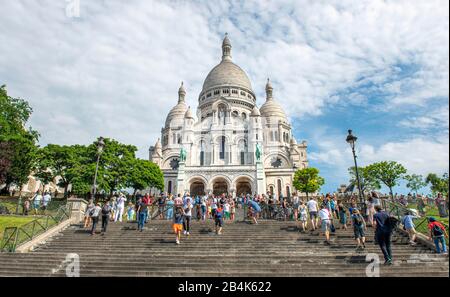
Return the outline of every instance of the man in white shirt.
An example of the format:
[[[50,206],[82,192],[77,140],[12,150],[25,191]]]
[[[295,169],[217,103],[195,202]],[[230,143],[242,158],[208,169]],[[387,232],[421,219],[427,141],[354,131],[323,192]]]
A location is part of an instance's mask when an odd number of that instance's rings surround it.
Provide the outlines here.
[[[308,202],[307,201],[307,206],[310,216],[312,227],[313,232],[317,227],[317,223],[318,217],[317,218],[318,208],[318,204],[314,199],[312,196]]]
[[[118,222],[122,222],[122,218],[126,201],[127,201],[126,197],[121,193],[119,197],[116,201],[116,210],[115,217],[114,221],[117,222],[118,219],[120,221]]]
[[[42,209],[44,214],[45,212],[46,208],[47,210],[48,204],[49,204],[51,200],[51,196],[49,192],[45,192],[43,197],[42,200]]]
[[[192,210],[193,206],[190,199],[189,201],[189,198],[184,206],[184,217],[183,224],[184,234],[189,236],[190,228],[190,224],[192,216]]]
[[[331,215],[329,211],[326,206],[327,205],[323,205],[322,204],[321,209],[318,214],[320,218],[322,231],[324,232],[326,239],[325,243],[329,245],[330,243],[330,236],[329,234],[331,226]]]
[[[33,205],[35,210],[35,214],[37,215],[39,210],[41,206],[41,202],[43,197],[42,196],[40,192],[37,192],[34,197],[33,200]]]

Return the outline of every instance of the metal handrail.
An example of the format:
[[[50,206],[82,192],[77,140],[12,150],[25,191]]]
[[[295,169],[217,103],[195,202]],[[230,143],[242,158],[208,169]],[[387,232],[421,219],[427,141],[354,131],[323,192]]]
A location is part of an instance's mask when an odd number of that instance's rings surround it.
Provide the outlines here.
[[[7,252],[14,252],[18,246],[23,244],[29,241],[48,230],[51,227],[55,225],[50,224],[50,220],[54,221],[56,225],[60,223],[66,219],[70,219],[70,211],[66,205],[60,207],[55,215],[48,215],[35,219],[28,223],[18,227],[6,227],[4,230],[3,237],[0,246],[0,251]],[[43,219],[45,223],[40,223]],[[31,229],[31,231],[27,229]]]

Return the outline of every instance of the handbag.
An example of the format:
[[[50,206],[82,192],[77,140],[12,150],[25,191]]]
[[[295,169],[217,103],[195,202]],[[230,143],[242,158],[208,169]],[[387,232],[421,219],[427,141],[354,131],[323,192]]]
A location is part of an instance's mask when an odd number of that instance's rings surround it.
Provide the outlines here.
[[[331,221],[330,231],[333,233],[337,232],[336,231],[336,229],[334,225],[333,221]]]

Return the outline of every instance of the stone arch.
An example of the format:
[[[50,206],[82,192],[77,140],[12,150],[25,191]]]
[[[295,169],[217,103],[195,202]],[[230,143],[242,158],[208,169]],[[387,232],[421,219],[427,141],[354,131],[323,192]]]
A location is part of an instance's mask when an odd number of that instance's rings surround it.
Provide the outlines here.
[[[202,195],[206,193],[206,189],[207,181],[204,177],[199,175],[200,176],[195,176],[190,178],[188,182],[189,186],[189,191],[191,196],[193,197],[197,195]]]
[[[252,195],[255,191],[255,186],[254,179],[252,176],[246,175],[240,175],[233,180],[233,187],[236,191],[236,195],[248,194]]]
[[[227,194],[230,193],[232,183],[230,179],[226,176],[222,175],[214,175],[210,180],[208,187],[213,193],[215,195]]]
[[[162,168],[167,169],[172,169],[171,164],[171,163],[173,159],[178,159],[179,161],[179,154],[177,153],[173,153],[168,156],[167,156],[162,164]]]
[[[272,159],[275,158],[279,158],[282,162],[282,166],[279,168],[291,168],[292,166],[288,156],[287,157],[284,153],[278,152],[273,152],[275,153],[271,153],[264,158],[264,164],[265,168],[269,168],[272,167]]]

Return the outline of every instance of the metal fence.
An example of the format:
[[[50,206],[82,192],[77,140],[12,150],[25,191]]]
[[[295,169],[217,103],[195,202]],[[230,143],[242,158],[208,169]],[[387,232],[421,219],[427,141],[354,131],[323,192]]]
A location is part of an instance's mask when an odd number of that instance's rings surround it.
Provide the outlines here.
[[[0,246],[0,251],[7,252],[14,252],[18,246],[27,242],[31,240],[37,236],[43,233],[52,227],[60,223],[65,220],[70,218],[70,207],[68,203],[59,207],[53,214],[49,214],[42,216],[38,217],[30,222],[24,225],[17,227],[6,227],[3,233],[3,237]]]

